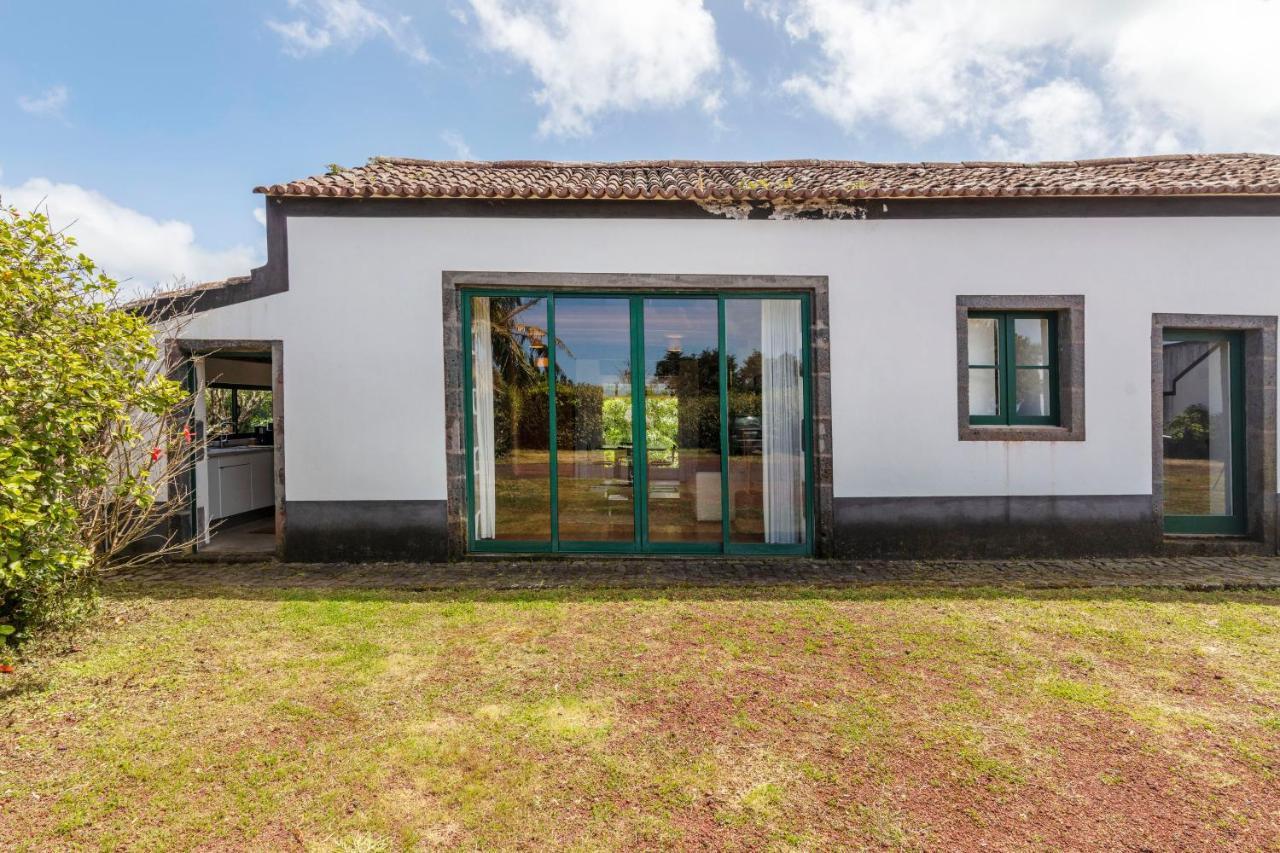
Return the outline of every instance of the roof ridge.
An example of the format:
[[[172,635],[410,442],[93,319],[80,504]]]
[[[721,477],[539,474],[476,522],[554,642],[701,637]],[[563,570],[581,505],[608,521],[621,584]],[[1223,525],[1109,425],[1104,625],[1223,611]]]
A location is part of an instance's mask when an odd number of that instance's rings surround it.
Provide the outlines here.
[[[1022,161],[877,161],[807,158],[756,160],[718,160],[672,159],[601,161],[581,160],[447,160],[379,155],[370,158],[363,168],[379,164],[418,166],[463,167],[499,169],[530,168],[576,168],[610,169],[659,168],[830,167],[891,168],[1072,168],[1115,165],[1134,165],[1146,163],[1202,161],[1246,159],[1280,159],[1280,154],[1241,152],[1210,152],[1138,155],[1068,160]]]
[[[762,202],[808,204],[819,199],[971,198],[1175,196],[1280,196],[1280,156],[1272,154],[1216,153],[1183,153],[1025,163],[975,160],[950,163],[873,163],[856,160],[795,159],[754,161],[634,160],[608,162],[532,160],[478,161],[375,157],[362,166],[255,188],[266,195],[349,198],[524,199],[602,199],[725,203]]]

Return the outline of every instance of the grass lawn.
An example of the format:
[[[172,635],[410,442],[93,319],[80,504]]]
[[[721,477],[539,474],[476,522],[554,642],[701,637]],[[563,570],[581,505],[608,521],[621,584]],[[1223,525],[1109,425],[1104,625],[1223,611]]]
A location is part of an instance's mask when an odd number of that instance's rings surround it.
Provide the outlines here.
[[[1226,498],[1230,493],[1230,483],[1226,477],[1223,463],[1211,460],[1165,458],[1164,464],[1165,511],[1170,514],[1193,515],[1226,514]]]
[[[1139,849],[1280,848],[1280,593],[1084,592],[913,588],[429,593],[259,591],[118,587],[91,632],[43,650],[0,684],[0,848],[24,850],[74,848],[395,850],[424,847],[572,847],[860,848]]]

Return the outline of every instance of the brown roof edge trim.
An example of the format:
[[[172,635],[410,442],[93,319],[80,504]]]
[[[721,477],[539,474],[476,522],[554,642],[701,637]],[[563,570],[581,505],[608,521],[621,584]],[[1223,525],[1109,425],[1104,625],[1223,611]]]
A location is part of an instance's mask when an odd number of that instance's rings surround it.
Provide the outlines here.
[[[925,194],[848,196],[810,196],[803,198],[765,197],[729,198],[688,198],[661,196],[613,197],[575,196],[571,195],[554,197],[526,196],[383,194],[361,195],[320,195],[309,193],[275,191],[270,187],[258,186],[252,192],[273,199],[320,199],[341,202],[364,202],[386,200],[503,202],[508,201],[566,201],[616,203],[626,203],[638,201],[675,203],[698,202],[717,204],[782,201],[787,203],[834,202],[861,204],[895,201],[962,201],[983,202],[998,199],[1009,199],[1021,201],[1052,200],[1134,199],[1255,198],[1280,197],[1280,186],[1245,192],[1143,192],[1122,193],[1088,192],[1057,194],[1035,194],[1003,195],[981,194],[931,195]]]
[[[287,217],[279,204],[266,203],[267,259],[263,265],[252,269],[248,276],[234,276],[221,281],[208,282],[177,290],[153,294],[127,304],[126,309],[144,315],[150,322],[159,322],[176,316],[199,313],[289,291],[287,231]]]
[[[1280,195],[1176,196],[1121,196],[1018,197],[867,199],[856,202],[851,217],[873,220],[940,219],[1187,217],[1280,217]],[[287,196],[271,198],[269,206],[286,216],[313,217],[531,218],[702,219],[724,221],[726,215],[709,206],[690,200],[668,200],[662,205],[646,199],[551,199],[362,198]],[[776,210],[769,200],[754,200],[746,204],[748,220],[768,219]],[[815,208],[812,218],[823,218],[821,208]]]

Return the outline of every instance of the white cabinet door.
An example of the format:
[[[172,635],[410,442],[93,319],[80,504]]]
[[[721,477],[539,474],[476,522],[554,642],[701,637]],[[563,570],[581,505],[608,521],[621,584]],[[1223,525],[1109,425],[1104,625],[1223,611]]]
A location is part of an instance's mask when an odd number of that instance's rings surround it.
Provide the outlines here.
[[[207,480],[208,493],[207,498],[207,520],[211,521],[222,516],[220,491],[221,479],[221,470],[218,459],[206,457],[205,479]]]
[[[252,508],[258,508],[268,507],[274,505],[274,452],[261,452],[251,454],[251,478]]]
[[[251,470],[249,460],[233,464],[223,465],[220,472],[220,518],[247,511],[252,508]]]

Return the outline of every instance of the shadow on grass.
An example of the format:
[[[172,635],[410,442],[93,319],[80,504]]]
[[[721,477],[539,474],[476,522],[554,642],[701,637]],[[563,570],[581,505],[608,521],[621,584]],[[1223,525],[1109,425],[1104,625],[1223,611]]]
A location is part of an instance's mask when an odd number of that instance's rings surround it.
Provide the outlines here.
[[[249,586],[232,584],[118,581],[106,584],[103,595],[117,600],[156,599],[236,600],[274,602],[310,601],[321,602],[489,603],[508,604],[642,602],[711,602],[828,601],[832,602],[991,601],[1129,602],[1140,603],[1241,603],[1280,606],[1280,589],[1232,588],[1202,591],[1168,586],[1094,586],[1048,587],[973,585],[955,585],[921,582],[860,583],[855,585],[753,584],[638,586],[566,586],[539,589],[364,587],[335,585],[331,587]]]

